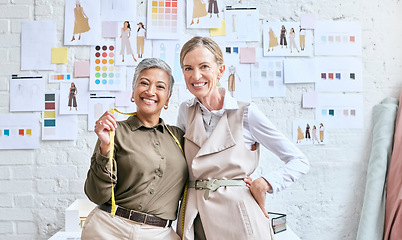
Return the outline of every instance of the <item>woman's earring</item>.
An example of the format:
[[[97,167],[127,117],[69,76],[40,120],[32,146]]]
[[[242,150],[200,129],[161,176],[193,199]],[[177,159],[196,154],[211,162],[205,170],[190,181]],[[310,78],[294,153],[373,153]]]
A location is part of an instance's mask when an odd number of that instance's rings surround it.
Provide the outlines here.
[[[130,100],[132,101],[130,102],[135,102],[135,100],[133,96]]]
[[[167,110],[168,109],[168,105],[164,105],[164,109]]]

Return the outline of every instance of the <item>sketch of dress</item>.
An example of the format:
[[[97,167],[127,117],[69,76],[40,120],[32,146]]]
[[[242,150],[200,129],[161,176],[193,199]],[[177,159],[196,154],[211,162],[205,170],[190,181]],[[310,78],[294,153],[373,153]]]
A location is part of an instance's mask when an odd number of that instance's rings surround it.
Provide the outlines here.
[[[203,17],[207,15],[208,14],[206,10],[206,4],[201,1],[203,0],[193,0],[193,10],[192,19]]]
[[[132,52],[131,44],[129,39],[130,29],[128,28],[124,31],[122,28],[121,33],[121,48],[120,55],[124,55],[126,51],[127,56],[128,55],[133,55],[133,50]]]
[[[302,131],[300,126],[298,126],[297,131],[297,143],[303,139],[304,139],[304,135]]]
[[[271,27],[269,30],[269,42],[268,51],[270,51],[272,47],[272,51],[274,46],[275,47],[279,45],[278,42],[278,40],[273,31]]]
[[[79,3],[79,2],[76,5],[75,9],[74,7],[74,17],[75,15],[74,25],[73,38],[71,41],[75,40],[74,35],[75,34],[79,34],[86,32],[90,30],[90,27],[88,22],[89,20],[84,11],[82,7]],[[81,35],[80,34],[78,39],[79,41],[81,37]]]
[[[236,80],[240,80],[236,72],[236,70],[235,66],[231,65],[229,68],[229,72],[230,74],[228,78],[228,90],[233,97],[235,89],[235,84]],[[236,74],[237,76],[237,79],[236,78]]]

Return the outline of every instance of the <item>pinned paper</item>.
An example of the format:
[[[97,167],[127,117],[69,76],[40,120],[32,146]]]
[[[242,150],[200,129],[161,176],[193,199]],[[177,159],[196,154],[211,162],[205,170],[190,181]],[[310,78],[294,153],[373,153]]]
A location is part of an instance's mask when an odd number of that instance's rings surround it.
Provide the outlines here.
[[[82,61],[75,61],[74,66],[74,77],[79,78],[88,78],[90,75],[90,61],[86,60]]]
[[[315,29],[316,19],[316,18],[315,14],[302,14],[300,18],[301,20],[300,22],[301,28],[308,29]]]
[[[255,48],[251,47],[246,47],[248,48],[240,48],[240,63],[255,63],[256,61],[256,52]]]
[[[316,108],[318,103],[318,93],[314,92],[305,92],[303,93],[303,97],[302,104],[303,108]]]
[[[316,80],[315,75],[317,67],[317,62],[315,59],[307,58],[286,58],[284,61],[284,83],[288,84],[289,83],[314,83]]]
[[[117,38],[118,36],[118,22],[116,21],[106,21],[102,22],[102,37],[105,38]]]
[[[211,37],[220,36],[226,36],[226,24],[225,20],[222,20],[222,24],[220,28],[212,28],[210,29],[210,33]]]
[[[115,97],[115,102],[116,100],[115,106],[118,107],[125,107],[129,106],[133,104],[130,100],[132,95],[131,91],[119,91],[121,92],[116,92]]]
[[[56,28],[56,21],[27,21],[21,23],[21,70],[55,70],[55,66],[51,62],[51,48],[56,46],[56,37],[57,33]]]
[[[53,48],[51,49],[52,57],[51,63],[54,64],[64,64],[68,63],[67,50],[66,46],[61,48]]]

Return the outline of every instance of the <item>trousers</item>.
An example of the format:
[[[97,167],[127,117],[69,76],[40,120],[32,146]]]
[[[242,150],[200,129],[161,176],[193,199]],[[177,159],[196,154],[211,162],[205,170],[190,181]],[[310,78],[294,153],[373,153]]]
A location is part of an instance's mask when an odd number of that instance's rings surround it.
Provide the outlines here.
[[[166,227],[166,228],[136,223],[128,219],[117,216],[113,216],[97,207],[95,207],[88,216],[86,220],[82,231],[81,238],[83,240],[103,239],[108,240],[158,240],[162,239],[167,240],[180,240],[180,238],[172,228],[173,227]]]

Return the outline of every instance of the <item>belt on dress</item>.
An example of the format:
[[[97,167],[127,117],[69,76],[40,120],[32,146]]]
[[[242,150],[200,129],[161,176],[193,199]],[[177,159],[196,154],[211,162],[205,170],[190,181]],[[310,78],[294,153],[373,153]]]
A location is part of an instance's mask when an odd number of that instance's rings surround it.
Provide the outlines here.
[[[242,180],[224,180],[213,179],[209,180],[203,180],[189,181],[188,184],[188,188],[194,188],[197,190],[205,190],[204,197],[205,200],[208,200],[210,191],[216,191],[219,187],[236,186],[244,186],[246,185],[244,181]]]
[[[166,220],[153,215],[140,212],[133,210],[128,209],[118,206],[117,207],[115,215],[128,219],[140,224],[144,224],[156,226],[161,227],[170,227],[172,223],[172,220]],[[109,213],[111,212],[111,204],[107,203],[106,203],[96,206],[100,209]]]

